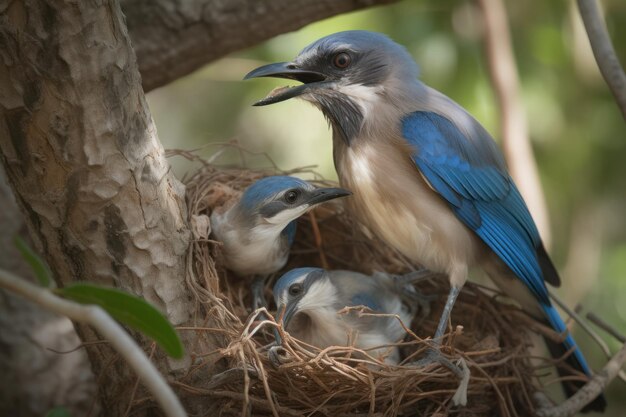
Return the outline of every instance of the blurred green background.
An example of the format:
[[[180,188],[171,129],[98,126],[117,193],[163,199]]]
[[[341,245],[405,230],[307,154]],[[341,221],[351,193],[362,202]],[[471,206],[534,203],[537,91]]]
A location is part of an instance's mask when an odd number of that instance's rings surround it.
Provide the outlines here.
[[[574,1],[554,0],[550,1],[510,1],[506,3],[531,136],[550,212],[553,243],[550,251],[562,274],[563,285],[557,292],[571,305],[582,303],[584,312],[593,311],[626,335],[626,126],[597,68]],[[337,178],[332,164],[330,131],[320,112],[304,102],[295,100],[267,107],[251,107],[251,103],[264,96],[271,88],[285,84],[279,80],[262,79],[245,82],[240,80],[248,71],[265,63],[290,60],[307,44],[327,34],[343,30],[364,29],[383,32],[407,47],[420,66],[422,80],[451,97],[466,108],[497,138],[499,115],[484,60],[480,15],[473,1],[410,1],[348,14],[318,22],[293,33],[280,36],[257,47],[231,55],[148,95],[149,103],[165,148],[201,149],[201,155],[210,156],[219,148],[207,144],[234,141],[251,152],[266,153],[283,169],[314,165],[326,178]],[[626,63],[626,0],[603,0],[609,30],[622,63]],[[610,387],[608,416],[626,416],[626,384],[616,379]],[[598,369],[606,360],[600,349],[578,328],[575,335],[594,368]],[[255,167],[270,165],[264,156],[245,154],[245,164]],[[179,175],[192,168],[188,162],[176,157],[171,162]],[[219,158],[221,163],[241,162],[239,153],[232,149]],[[600,331],[614,352],[620,344]]]

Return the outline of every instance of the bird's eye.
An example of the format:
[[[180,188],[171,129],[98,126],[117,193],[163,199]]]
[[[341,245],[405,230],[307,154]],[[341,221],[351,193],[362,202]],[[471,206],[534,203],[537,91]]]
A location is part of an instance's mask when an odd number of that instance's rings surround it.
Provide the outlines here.
[[[295,296],[293,297],[300,295],[303,289],[301,284],[299,283],[295,283],[290,286],[288,291],[290,296]]]
[[[292,204],[297,200],[299,195],[299,191],[297,190],[288,190],[284,195],[284,199],[287,203]]]
[[[351,57],[348,53],[344,52],[340,52],[334,56],[333,61],[334,66],[341,69],[345,69],[346,68],[350,65],[351,61]]]

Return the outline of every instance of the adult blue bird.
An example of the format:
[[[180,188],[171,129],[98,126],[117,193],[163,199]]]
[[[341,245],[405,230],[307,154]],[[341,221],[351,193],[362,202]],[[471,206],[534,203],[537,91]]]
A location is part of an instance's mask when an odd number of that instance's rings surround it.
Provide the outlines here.
[[[353,346],[367,351],[373,357],[383,358],[386,363],[397,364],[400,359],[398,348],[392,345],[402,340],[406,335],[406,331],[397,318],[390,315],[397,315],[406,328],[410,328],[413,319],[418,311],[417,300],[423,308],[427,307],[428,299],[418,294],[408,280],[378,272],[371,276],[351,271],[341,270],[326,270],[318,268],[297,268],[285,273],[275,284],[273,290],[274,298],[278,309],[277,318],[282,317],[283,327],[293,336],[309,344],[323,349],[330,346]],[[375,313],[386,314],[387,316],[364,316],[355,311],[340,312],[347,307],[365,306]]]
[[[481,267],[499,286],[533,315],[544,320],[558,333],[567,333],[566,326],[549,299],[546,282],[556,286],[560,285],[560,278],[543,245],[537,229],[524,201],[508,172],[504,159],[489,133],[457,103],[418,80],[418,67],[406,49],[381,34],[364,31],[346,31],[327,36],[306,47],[293,61],[266,65],[250,72],[245,78],[274,77],[293,79],[304,83],[298,86],[276,89],[255,105],[271,104],[299,96],[320,108],[332,127],[334,163],[342,186],[351,189],[354,195],[351,204],[353,213],[389,244],[411,259],[433,271],[448,274],[451,287],[434,339],[438,342],[446,329],[450,312],[471,268]],[[547,341],[552,354],[558,357],[566,355],[570,369],[558,368],[562,375],[582,374],[590,376],[591,372],[572,336],[568,334],[562,344]],[[579,380],[562,383],[569,397],[584,383]],[[586,410],[603,410],[606,404],[601,395]]]
[[[279,270],[286,265],[297,227],[296,221],[299,217],[323,202],[350,195],[350,191],[339,188],[316,187],[309,182],[290,176],[270,176],[256,181],[244,191],[240,199],[230,206],[213,211],[210,218],[212,231],[216,239],[222,242],[222,251],[225,266],[240,276],[256,275],[252,285],[253,309],[266,305],[263,295],[264,280],[266,276]]]

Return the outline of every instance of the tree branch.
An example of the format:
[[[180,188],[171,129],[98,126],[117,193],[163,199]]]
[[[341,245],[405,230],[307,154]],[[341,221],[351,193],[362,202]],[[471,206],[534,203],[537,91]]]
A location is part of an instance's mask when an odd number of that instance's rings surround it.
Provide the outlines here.
[[[207,0],[122,0],[121,4],[138,61],[144,89],[146,92],[175,80],[228,53],[255,45],[277,35],[298,29],[312,22],[335,15],[376,5],[392,3],[398,0],[229,0],[225,1]]]
[[[596,0],[577,0],[578,7],[588,35],[593,53],[599,68],[610,90],[614,96],[621,111],[623,117],[626,121],[626,75],[618,59],[610,38],[604,21],[602,17]]]
[[[588,404],[604,391],[606,387],[617,375],[626,361],[626,345],[625,343],[616,354],[605,366],[602,371],[594,375],[590,381],[588,382],[571,397],[566,400],[562,403],[556,406],[539,409],[536,413],[541,417],[568,417],[573,416],[582,410]]]
[[[477,0],[483,15],[485,33],[484,38],[486,54],[491,80],[501,111],[501,130],[503,149],[511,174],[522,194],[536,223],[546,247],[550,246],[551,240],[550,223],[544,195],[529,136],[527,118],[519,93],[519,79],[513,54],[505,7],[502,0]]]
[[[51,311],[68,317],[74,321],[91,325],[104,337],[129,364],[152,393],[165,412],[168,417],[186,417],[186,413],[177,397],[156,368],[137,344],[120,325],[116,322],[99,306],[91,305],[87,306],[63,299],[53,294],[50,290],[31,284],[7,271],[0,269],[0,286],[5,288]]]

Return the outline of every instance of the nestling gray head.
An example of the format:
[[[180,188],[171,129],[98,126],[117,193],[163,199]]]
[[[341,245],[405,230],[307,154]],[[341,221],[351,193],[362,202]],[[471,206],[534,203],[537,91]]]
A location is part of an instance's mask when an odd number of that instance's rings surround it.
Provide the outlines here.
[[[284,62],[267,65],[256,69],[246,75],[245,79],[260,77],[274,77],[291,79],[299,81],[304,85],[276,89],[265,98],[259,101],[254,105],[264,105],[276,103],[298,96],[317,105],[323,112],[335,129],[347,140],[354,136],[362,126],[362,121],[376,100],[376,96],[383,94],[388,87],[414,82],[417,77],[418,71],[416,64],[406,49],[383,34],[365,31],[347,31],[333,34],[318,40],[305,48],[292,62]]]
[[[332,303],[327,297],[318,297],[321,299],[315,300],[316,297],[324,293],[323,286],[326,290],[334,288],[326,271],[320,268],[305,267],[294,269],[284,274],[276,283],[273,289],[274,298],[278,308],[278,314],[283,316],[282,322],[287,329],[293,317],[300,311],[325,302]]]
[[[214,210],[210,218],[213,235],[222,245],[225,264],[228,268],[240,275],[273,273],[285,265],[296,233],[296,219],[323,202],[350,195],[349,191],[339,188],[317,187],[306,181],[291,176],[271,176],[259,180],[246,189],[239,201],[224,210]]]
[[[259,180],[246,189],[237,206],[240,216],[247,220],[257,224],[260,222],[285,226],[315,206],[329,200],[350,195],[349,191],[338,188],[319,188],[308,182],[295,177],[285,176],[271,176]]]

